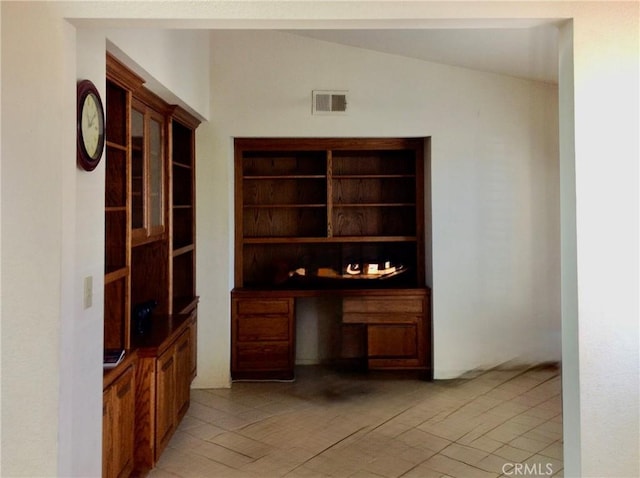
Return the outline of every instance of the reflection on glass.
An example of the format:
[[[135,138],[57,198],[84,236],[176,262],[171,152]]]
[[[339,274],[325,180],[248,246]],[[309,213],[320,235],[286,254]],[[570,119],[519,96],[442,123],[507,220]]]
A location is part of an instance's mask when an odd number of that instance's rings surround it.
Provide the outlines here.
[[[158,120],[151,119],[149,131],[150,138],[149,147],[149,176],[150,194],[149,198],[150,202],[150,224],[151,228],[163,225],[162,188],[162,182],[163,178],[162,169],[162,133],[161,124]]]
[[[143,163],[144,161],[144,114],[134,109],[131,114],[132,156],[132,212],[131,216],[132,224],[132,229],[138,229],[144,227],[144,205],[143,201],[144,187]]]

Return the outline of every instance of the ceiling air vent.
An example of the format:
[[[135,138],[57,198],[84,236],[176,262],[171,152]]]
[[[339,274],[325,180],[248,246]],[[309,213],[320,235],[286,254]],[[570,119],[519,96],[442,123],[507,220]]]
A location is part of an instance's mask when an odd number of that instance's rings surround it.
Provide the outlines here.
[[[346,113],[347,105],[347,91],[333,90],[314,90],[312,93],[312,110],[313,114],[342,114]]]

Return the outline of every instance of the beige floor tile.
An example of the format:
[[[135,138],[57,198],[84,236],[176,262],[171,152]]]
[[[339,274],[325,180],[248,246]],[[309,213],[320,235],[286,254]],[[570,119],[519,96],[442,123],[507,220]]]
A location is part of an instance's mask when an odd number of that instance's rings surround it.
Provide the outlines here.
[[[348,476],[348,478],[384,478],[383,476],[366,470],[359,470]]]
[[[166,449],[156,467],[149,475],[155,477],[157,473],[169,473],[181,478],[210,478],[214,477],[237,478],[258,478],[258,475],[243,472],[235,468],[227,466],[201,455],[190,453],[186,453],[173,449]]]
[[[467,434],[469,432],[473,430],[473,424],[463,422],[455,420],[446,419],[439,421],[432,421],[426,422],[418,426],[417,428],[428,433],[432,434],[451,441],[455,441]]]
[[[485,471],[497,474],[503,474],[504,472],[509,470],[509,465],[513,463],[512,461],[502,457],[496,455],[490,454],[475,464],[475,466]]]
[[[244,465],[255,460],[254,458],[213,443],[207,442],[203,442],[190,450],[190,454],[199,455],[208,458],[208,459],[235,469],[239,469]]]
[[[547,421],[547,419],[528,415],[526,411],[510,419],[513,422],[531,426],[533,428],[538,426]]]
[[[442,455],[438,454],[425,461],[424,464],[427,467],[448,475],[453,477],[476,478],[492,478],[497,477],[496,473],[489,472]]]
[[[436,452],[428,449],[415,447],[409,447],[398,454],[398,458],[399,457],[415,465],[419,464],[430,458],[432,456],[436,454]]]
[[[545,456],[557,459],[558,460],[563,460],[563,443],[560,441],[556,441],[550,445],[539,452],[539,454]]]
[[[468,374],[468,378],[432,382],[387,376],[343,374],[314,367],[302,367],[294,383],[234,383],[231,389],[192,390],[191,407],[149,478],[306,478],[434,478],[484,478],[502,475],[504,464],[526,462],[530,467],[551,464],[557,476],[562,476],[562,424],[559,371],[547,366],[529,370],[503,369]]]
[[[401,476],[415,466],[415,463],[408,461],[396,456],[392,458],[384,455],[373,460],[364,466],[365,470],[384,477],[391,478]]]
[[[234,432],[227,432],[216,436],[210,441],[225,448],[248,457],[255,459],[257,459],[269,454],[273,447],[258,441],[246,437]]]
[[[454,443],[439,452],[440,454],[464,463],[474,466],[480,461],[488,456],[490,453],[473,448]]]
[[[404,433],[397,437],[397,439],[411,446],[422,449],[430,450],[436,452],[438,452],[451,444],[451,441],[416,428]]]
[[[179,430],[193,437],[203,440],[210,441],[217,436],[224,433],[228,433],[225,430],[214,425],[207,423],[203,423],[200,425],[186,428],[186,429],[181,426]]]
[[[403,475],[402,474],[402,478],[456,478],[451,475],[449,475],[440,471],[432,469],[423,463],[410,470]]]
[[[480,436],[480,437],[467,444],[469,446],[479,450],[485,451],[489,453],[493,453],[496,450],[504,446],[501,442],[497,441],[485,436]]]
[[[544,443],[548,445],[558,440],[562,439],[562,432],[555,432],[538,429],[532,429],[521,436],[528,438]]]
[[[546,442],[542,442],[531,438],[521,436],[508,443],[513,447],[517,448],[534,453],[537,453],[547,447],[551,443],[544,441]]]
[[[493,454],[511,461],[515,463],[521,462],[525,460],[534,454],[534,452],[529,451],[513,447],[514,446],[505,445],[500,448],[494,451]]]
[[[532,427],[528,425],[511,421],[508,421],[485,434],[487,437],[503,443],[508,443],[518,437],[530,430]]]

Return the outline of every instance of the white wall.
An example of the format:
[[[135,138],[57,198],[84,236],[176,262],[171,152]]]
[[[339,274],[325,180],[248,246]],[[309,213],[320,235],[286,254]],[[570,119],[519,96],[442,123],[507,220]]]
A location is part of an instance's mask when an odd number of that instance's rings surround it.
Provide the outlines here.
[[[609,8],[598,9],[597,14],[581,16],[573,22],[574,74],[574,105],[576,204],[578,337],[582,455],[582,476],[640,476],[640,357],[638,350],[640,339],[638,261],[640,240],[638,232],[639,207],[640,55],[640,2],[613,2]],[[602,26],[608,24],[618,26],[605,34]]]
[[[109,29],[106,34],[109,42],[109,50],[147,81],[146,86],[172,104],[177,103],[201,118],[208,118],[210,89],[209,66],[208,32],[199,30],[176,30],[144,28],[140,29]]]
[[[2,476],[97,476],[101,475],[102,376],[104,240],[104,162],[91,173],[76,168],[75,137],[76,79],[92,79],[105,99],[105,61],[106,33],[101,28],[77,29],[60,19],[62,12],[55,4],[3,3],[2,54],[2,111],[12,122],[3,124],[2,137],[3,178],[2,193],[3,242],[2,259],[2,285],[3,341],[3,363],[12,365],[3,369],[3,441]],[[189,93],[184,99],[175,93],[171,98],[203,116],[208,113],[208,88],[203,95],[201,83],[208,81],[208,38],[196,32],[154,33],[145,48],[148,57],[137,58],[144,67],[148,58],[155,85]],[[139,40],[122,35],[116,39],[121,52],[136,54]],[[93,280],[93,306],[83,309],[83,282],[87,276]],[[177,37],[196,54],[183,56],[180,49],[166,49]],[[176,76],[171,59],[190,73]],[[162,56],[168,65],[150,61]]]
[[[638,81],[638,2],[473,2],[473,7],[456,2],[339,2],[334,5],[317,2],[129,2],[126,9],[118,2],[70,2],[63,7],[51,2],[0,3],[2,22],[2,153],[2,470],[2,476],[57,476],[59,462],[76,471],[84,461],[99,469],[100,456],[71,455],[72,466],[65,457],[69,415],[61,408],[59,388],[69,374],[61,363],[62,334],[71,327],[76,280],[94,269],[95,257],[73,265],[74,274],[62,263],[71,254],[63,243],[69,236],[62,229],[78,221],[65,216],[85,193],[62,191],[76,182],[73,113],[75,108],[76,44],[72,29],[62,17],[97,18],[115,28],[120,18],[156,19],[162,25],[177,27],[214,25],[226,28],[358,27],[393,28],[435,26],[440,18],[469,25],[480,19],[573,18],[574,83],[561,89],[563,143],[561,162],[564,168],[576,165],[576,195],[571,194],[571,178],[565,174],[561,186],[563,211],[575,211],[576,221],[563,215],[563,302],[564,363],[571,359],[564,381],[565,410],[578,409],[565,424],[565,476],[639,476],[638,329]],[[228,271],[229,225],[199,218],[199,239],[211,239],[213,246],[205,257],[199,248],[199,277],[213,276],[211,270]],[[211,132],[198,133],[198,145],[211,162],[199,160],[199,171],[210,178],[209,187],[216,188],[229,180],[227,146],[220,148]],[[224,279],[204,288],[208,322],[222,321],[229,314],[225,303],[215,303],[215,299],[227,300],[229,281]],[[212,213],[229,208],[228,186],[202,197],[207,201],[221,200],[221,205],[206,205]],[[76,429],[74,440],[95,440],[101,432],[91,422]],[[74,403],[95,402],[98,391],[82,388],[79,381]],[[210,364],[213,376],[223,376],[225,364]],[[575,158],[566,143],[572,130],[575,136]],[[219,342],[213,341],[202,354],[228,354],[228,345],[219,352],[207,351]],[[209,338],[215,326],[206,322],[203,334]],[[574,252],[575,262],[565,261],[565,255]],[[85,260],[83,253],[75,253],[76,260]],[[575,99],[575,126],[571,121]],[[576,231],[575,241],[566,232]],[[76,245],[85,238],[76,236]]]
[[[62,315],[74,309],[67,285],[71,279],[65,264],[65,226],[71,224],[66,212],[75,205],[75,140],[74,127],[75,95],[75,45],[73,28],[59,21],[59,17],[49,9],[27,4],[18,5],[2,3],[2,7],[2,178],[2,380],[2,476],[56,476],[58,468],[58,435],[60,424],[61,349],[63,344],[60,335]],[[22,12],[29,18],[29,27],[17,20]],[[47,43],[45,51],[56,53],[51,56],[43,55],[41,36]],[[65,186],[72,188],[69,196],[64,190]]]
[[[222,186],[232,197],[232,136],[432,136],[433,276],[435,378],[455,377],[472,368],[493,366],[508,360],[532,362],[560,360],[559,213],[557,87],[346,47],[279,32],[218,32],[212,33],[212,121],[203,127],[214,132],[215,175],[198,173],[198,225],[213,217],[221,229],[226,227],[231,209],[217,200]],[[349,89],[349,113],[345,116],[312,116],[310,95],[313,89]],[[217,318],[216,334],[202,339],[221,352],[211,359],[228,362],[229,324],[222,310]],[[218,303],[229,304],[224,288],[227,278],[204,273],[199,276],[199,284],[208,284]],[[230,250],[232,237],[230,233],[217,243],[208,237],[199,238],[199,250],[206,257],[223,248]],[[307,333],[299,335],[298,362],[312,362],[315,345]],[[323,319],[313,312],[299,315],[299,326],[306,331],[317,329],[316,321]],[[208,182],[218,175],[230,179],[213,187]]]

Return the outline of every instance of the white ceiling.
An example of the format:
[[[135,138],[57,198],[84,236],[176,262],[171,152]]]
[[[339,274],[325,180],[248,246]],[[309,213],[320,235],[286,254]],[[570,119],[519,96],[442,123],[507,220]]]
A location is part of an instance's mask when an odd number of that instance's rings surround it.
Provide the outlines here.
[[[387,30],[288,30],[289,33],[350,46],[423,60],[550,83],[557,83],[558,59],[557,39],[558,31],[556,26],[551,24],[520,28],[415,29]]]

